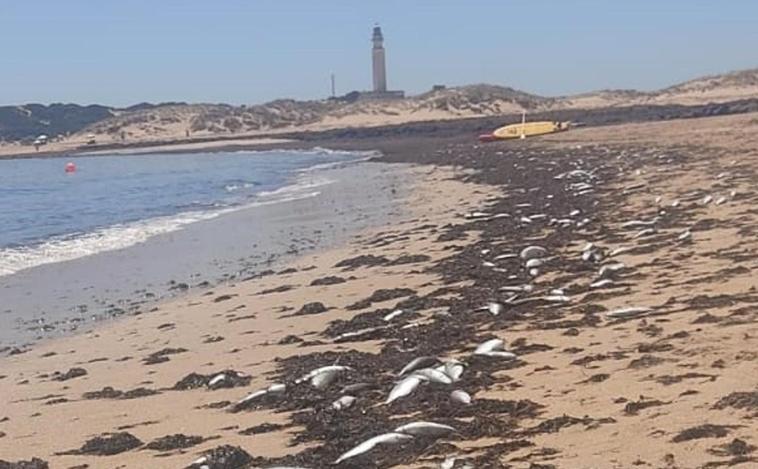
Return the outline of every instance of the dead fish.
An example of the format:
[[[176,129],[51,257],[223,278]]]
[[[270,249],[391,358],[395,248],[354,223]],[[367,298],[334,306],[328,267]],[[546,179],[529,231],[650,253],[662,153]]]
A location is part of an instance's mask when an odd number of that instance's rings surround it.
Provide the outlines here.
[[[624,188],[624,191],[629,191],[645,187],[648,184],[645,182],[639,182],[641,183],[636,183],[628,186]],[[636,172],[637,175],[641,175],[641,171],[638,169]]]
[[[655,225],[659,221],[659,217],[655,217],[654,219],[648,221],[640,220],[633,220],[626,222],[621,225],[621,228],[634,228],[647,227]]]
[[[412,375],[405,378],[396,384],[390,392],[385,404],[388,404],[398,399],[406,396],[410,394],[425,380],[423,377],[416,375]]]
[[[438,358],[429,356],[422,356],[414,359],[405,366],[398,374],[398,376],[403,376],[416,370],[436,366],[440,361]]]
[[[492,263],[494,262],[486,261],[485,261],[481,264],[485,267],[490,267],[488,268],[496,267],[496,264]]]
[[[494,260],[500,260],[513,258],[517,257],[517,254],[513,253],[504,253],[506,254],[502,254],[495,257]]]
[[[528,269],[536,268],[542,266],[543,264],[543,260],[539,258],[533,258],[526,261],[525,266]]]
[[[594,289],[597,288],[602,288],[609,285],[613,284],[615,282],[611,279],[603,279],[592,283],[589,286]]]
[[[652,235],[658,232],[655,228],[648,228],[640,231],[636,233],[633,237],[634,238],[638,238]]]
[[[287,387],[283,384],[277,384],[279,383],[271,385],[267,388],[259,390],[249,394],[244,398],[237,402],[236,406],[237,408],[254,400],[262,397],[269,394],[276,394],[284,392]]]
[[[496,338],[485,341],[481,344],[475,349],[474,354],[478,355],[487,353],[492,351],[504,349],[505,343],[502,339]]]
[[[720,205],[726,202],[727,200],[728,199],[724,196],[720,196],[715,202],[716,205]]]
[[[504,286],[499,288],[500,291],[515,292],[528,292],[526,293],[533,291],[533,286],[528,284],[524,285],[510,286]]]
[[[341,410],[346,409],[353,405],[356,400],[356,398],[350,395],[344,395],[339,398],[332,403],[332,407],[336,410]]]
[[[399,426],[393,432],[422,437],[438,437],[446,435],[450,433],[457,432],[455,428],[451,426],[432,422],[418,421]]]
[[[338,342],[346,340],[376,331],[382,329],[382,327],[373,327],[369,328],[363,329],[356,331],[351,331],[343,333],[335,337],[334,340]]]
[[[608,264],[600,267],[598,271],[598,278],[601,279],[610,278],[614,276],[619,273],[626,268],[625,264],[619,262],[619,263]]]
[[[565,295],[549,295],[542,297],[542,299],[549,302],[558,303],[567,303],[571,301],[570,297],[569,297]]]
[[[285,391],[286,390],[286,386],[287,385],[283,384],[276,383],[271,385],[266,389],[270,393],[280,393]]]
[[[222,373],[220,373],[214,377],[207,383],[207,387],[212,388],[216,385],[222,382],[227,378],[226,374]]]
[[[469,212],[469,213],[465,215],[465,217],[470,219],[481,218],[489,217],[491,215],[488,213],[484,212],[480,212],[474,211],[476,212]]]
[[[447,361],[441,366],[443,367],[442,371],[451,378],[454,383],[460,380],[460,378],[465,370],[466,365],[462,362],[456,359],[452,359]]]
[[[340,394],[346,394],[348,395],[357,394],[368,389],[371,389],[375,386],[370,383],[361,382],[359,383],[355,383],[345,386],[340,390]]]
[[[579,192],[592,189],[593,186],[590,184],[582,182],[583,183],[575,183],[569,184],[568,189],[571,191],[579,191]]]
[[[326,387],[337,378],[338,375],[346,371],[352,370],[351,367],[339,365],[329,365],[313,370],[294,382],[298,384],[307,380],[310,380],[311,384],[318,389],[322,389]]]
[[[437,383],[442,384],[452,384],[453,381],[452,378],[442,371],[432,368],[423,368],[414,372],[412,376],[421,377],[428,381]]]
[[[705,196],[701,203],[703,204],[701,205],[706,205],[710,203],[713,199],[711,195],[706,195],[708,196]]]
[[[620,247],[613,250],[609,253],[609,257],[613,257],[630,251],[634,249],[634,247],[628,246],[624,247]]]
[[[504,311],[504,307],[503,304],[496,302],[490,302],[487,306],[486,308],[491,314],[496,316],[500,314],[500,313]]]
[[[525,248],[520,252],[520,257],[525,260],[528,260],[534,258],[538,258],[547,256],[547,251],[544,247],[538,246],[529,246]]]
[[[401,309],[397,309],[384,316],[383,319],[386,323],[397,317],[403,314],[405,311]]]
[[[626,307],[613,310],[606,313],[606,316],[610,318],[623,318],[632,317],[651,312],[653,310],[648,307]]]
[[[472,402],[471,396],[466,392],[462,390],[453,390],[450,395],[452,401],[456,402],[461,404],[468,405]]]
[[[485,352],[478,355],[494,358],[500,358],[506,360],[515,360],[517,357],[517,355],[511,352],[505,351],[499,351],[495,350],[497,351]]]
[[[439,468],[440,469],[452,469],[454,468],[457,457],[451,456],[452,457],[447,457],[444,461],[440,463]]]
[[[244,404],[268,394],[268,390],[266,389],[261,389],[249,394],[244,398],[239,401],[238,401],[237,405],[241,405]]]
[[[398,444],[413,439],[413,436],[402,433],[392,432],[379,435],[371,438],[358,445],[340,456],[334,463],[335,465],[353,457],[363,454],[371,450],[378,445],[383,444]]]
[[[692,234],[690,230],[688,229],[680,234],[677,238],[678,241],[683,242],[691,240]]]

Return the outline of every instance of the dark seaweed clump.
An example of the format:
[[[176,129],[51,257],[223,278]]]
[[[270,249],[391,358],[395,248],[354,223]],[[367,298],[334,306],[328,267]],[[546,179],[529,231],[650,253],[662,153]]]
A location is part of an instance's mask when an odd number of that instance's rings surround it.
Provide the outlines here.
[[[252,461],[251,455],[241,448],[229,445],[224,445],[212,449],[204,453],[202,463],[196,463],[187,467],[187,469],[241,469]]]
[[[87,371],[83,368],[74,367],[68,370],[67,372],[63,373],[56,372],[52,379],[58,381],[65,381],[79,377],[87,375]]]
[[[41,459],[35,457],[28,461],[24,460],[13,462],[5,461],[0,459],[0,469],[49,469],[49,466],[47,462]]]
[[[65,452],[58,454],[67,455],[92,455],[105,456],[114,455],[140,447],[143,443],[136,437],[127,432],[118,432],[120,433],[105,434],[91,439],[87,441],[78,449]]]
[[[171,451],[171,450],[187,448],[198,445],[204,441],[204,438],[200,436],[189,436],[182,434],[176,434],[172,435],[169,435],[158,438],[147,444],[144,448],[159,451]]]

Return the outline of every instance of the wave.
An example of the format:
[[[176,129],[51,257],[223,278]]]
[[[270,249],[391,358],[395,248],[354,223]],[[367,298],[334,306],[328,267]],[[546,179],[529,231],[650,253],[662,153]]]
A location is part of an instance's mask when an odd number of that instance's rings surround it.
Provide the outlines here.
[[[169,216],[159,217],[101,228],[87,233],[79,233],[51,238],[37,245],[0,249],[0,277],[14,274],[20,271],[43,265],[73,260],[92,255],[126,248],[145,242],[153,237],[180,230],[191,224],[212,219],[228,213],[266,205],[295,201],[318,196],[321,192],[315,189],[334,182],[331,178],[315,177],[306,179],[302,177],[293,184],[271,191],[263,191],[257,194],[251,202],[235,206],[203,210],[188,211]]]
[[[253,188],[260,184],[256,182],[233,182],[225,185],[224,190],[229,193],[232,193],[240,190]]]

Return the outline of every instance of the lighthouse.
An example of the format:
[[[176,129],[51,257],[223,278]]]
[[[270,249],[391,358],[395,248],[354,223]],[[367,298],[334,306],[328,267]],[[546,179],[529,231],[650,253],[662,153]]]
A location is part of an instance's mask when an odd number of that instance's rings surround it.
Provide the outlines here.
[[[404,92],[400,90],[388,90],[387,81],[384,43],[384,37],[380,26],[375,25],[373,29],[372,41],[373,45],[372,50],[372,69],[373,89],[370,91],[363,91],[358,93],[358,100],[381,100],[404,99]]]
[[[387,90],[385,52],[383,44],[383,37],[381,29],[378,25],[373,28],[373,34],[372,39],[373,45],[372,49],[373,91],[376,93],[385,93]]]

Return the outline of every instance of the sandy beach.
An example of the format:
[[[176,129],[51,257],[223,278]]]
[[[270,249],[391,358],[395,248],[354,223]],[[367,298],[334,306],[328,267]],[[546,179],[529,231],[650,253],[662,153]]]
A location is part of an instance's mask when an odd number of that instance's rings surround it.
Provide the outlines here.
[[[214,469],[290,466],[324,469],[361,442],[412,421],[430,421],[456,428],[438,438],[419,436],[384,445],[335,465],[341,468],[483,468],[554,469],[758,467],[758,362],[757,225],[758,113],[731,116],[584,128],[540,139],[482,145],[463,133],[446,139],[407,137],[332,142],[337,147],[381,149],[380,163],[406,163],[416,178],[410,190],[398,195],[405,210],[382,227],[363,230],[340,245],[289,260],[266,275],[160,303],[154,310],[108,323],[84,333],[38,344],[25,352],[0,358],[0,460],[15,462],[40,458],[52,468],[184,468],[205,454]],[[410,394],[386,404],[403,366],[420,356],[463,362],[460,379],[446,383],[423,380]],[[316,368],[333,365],[350,366],[322,388],[297,380]],[[500,354],[474,354],[479,343],[498,338],[505,342]],[[285,389],[241,402],[250,392],[285,383]],[[339,410],[332,404],[347,394],[356,398]],[[452,391],[466,391],[471,403],[451,398]]]

